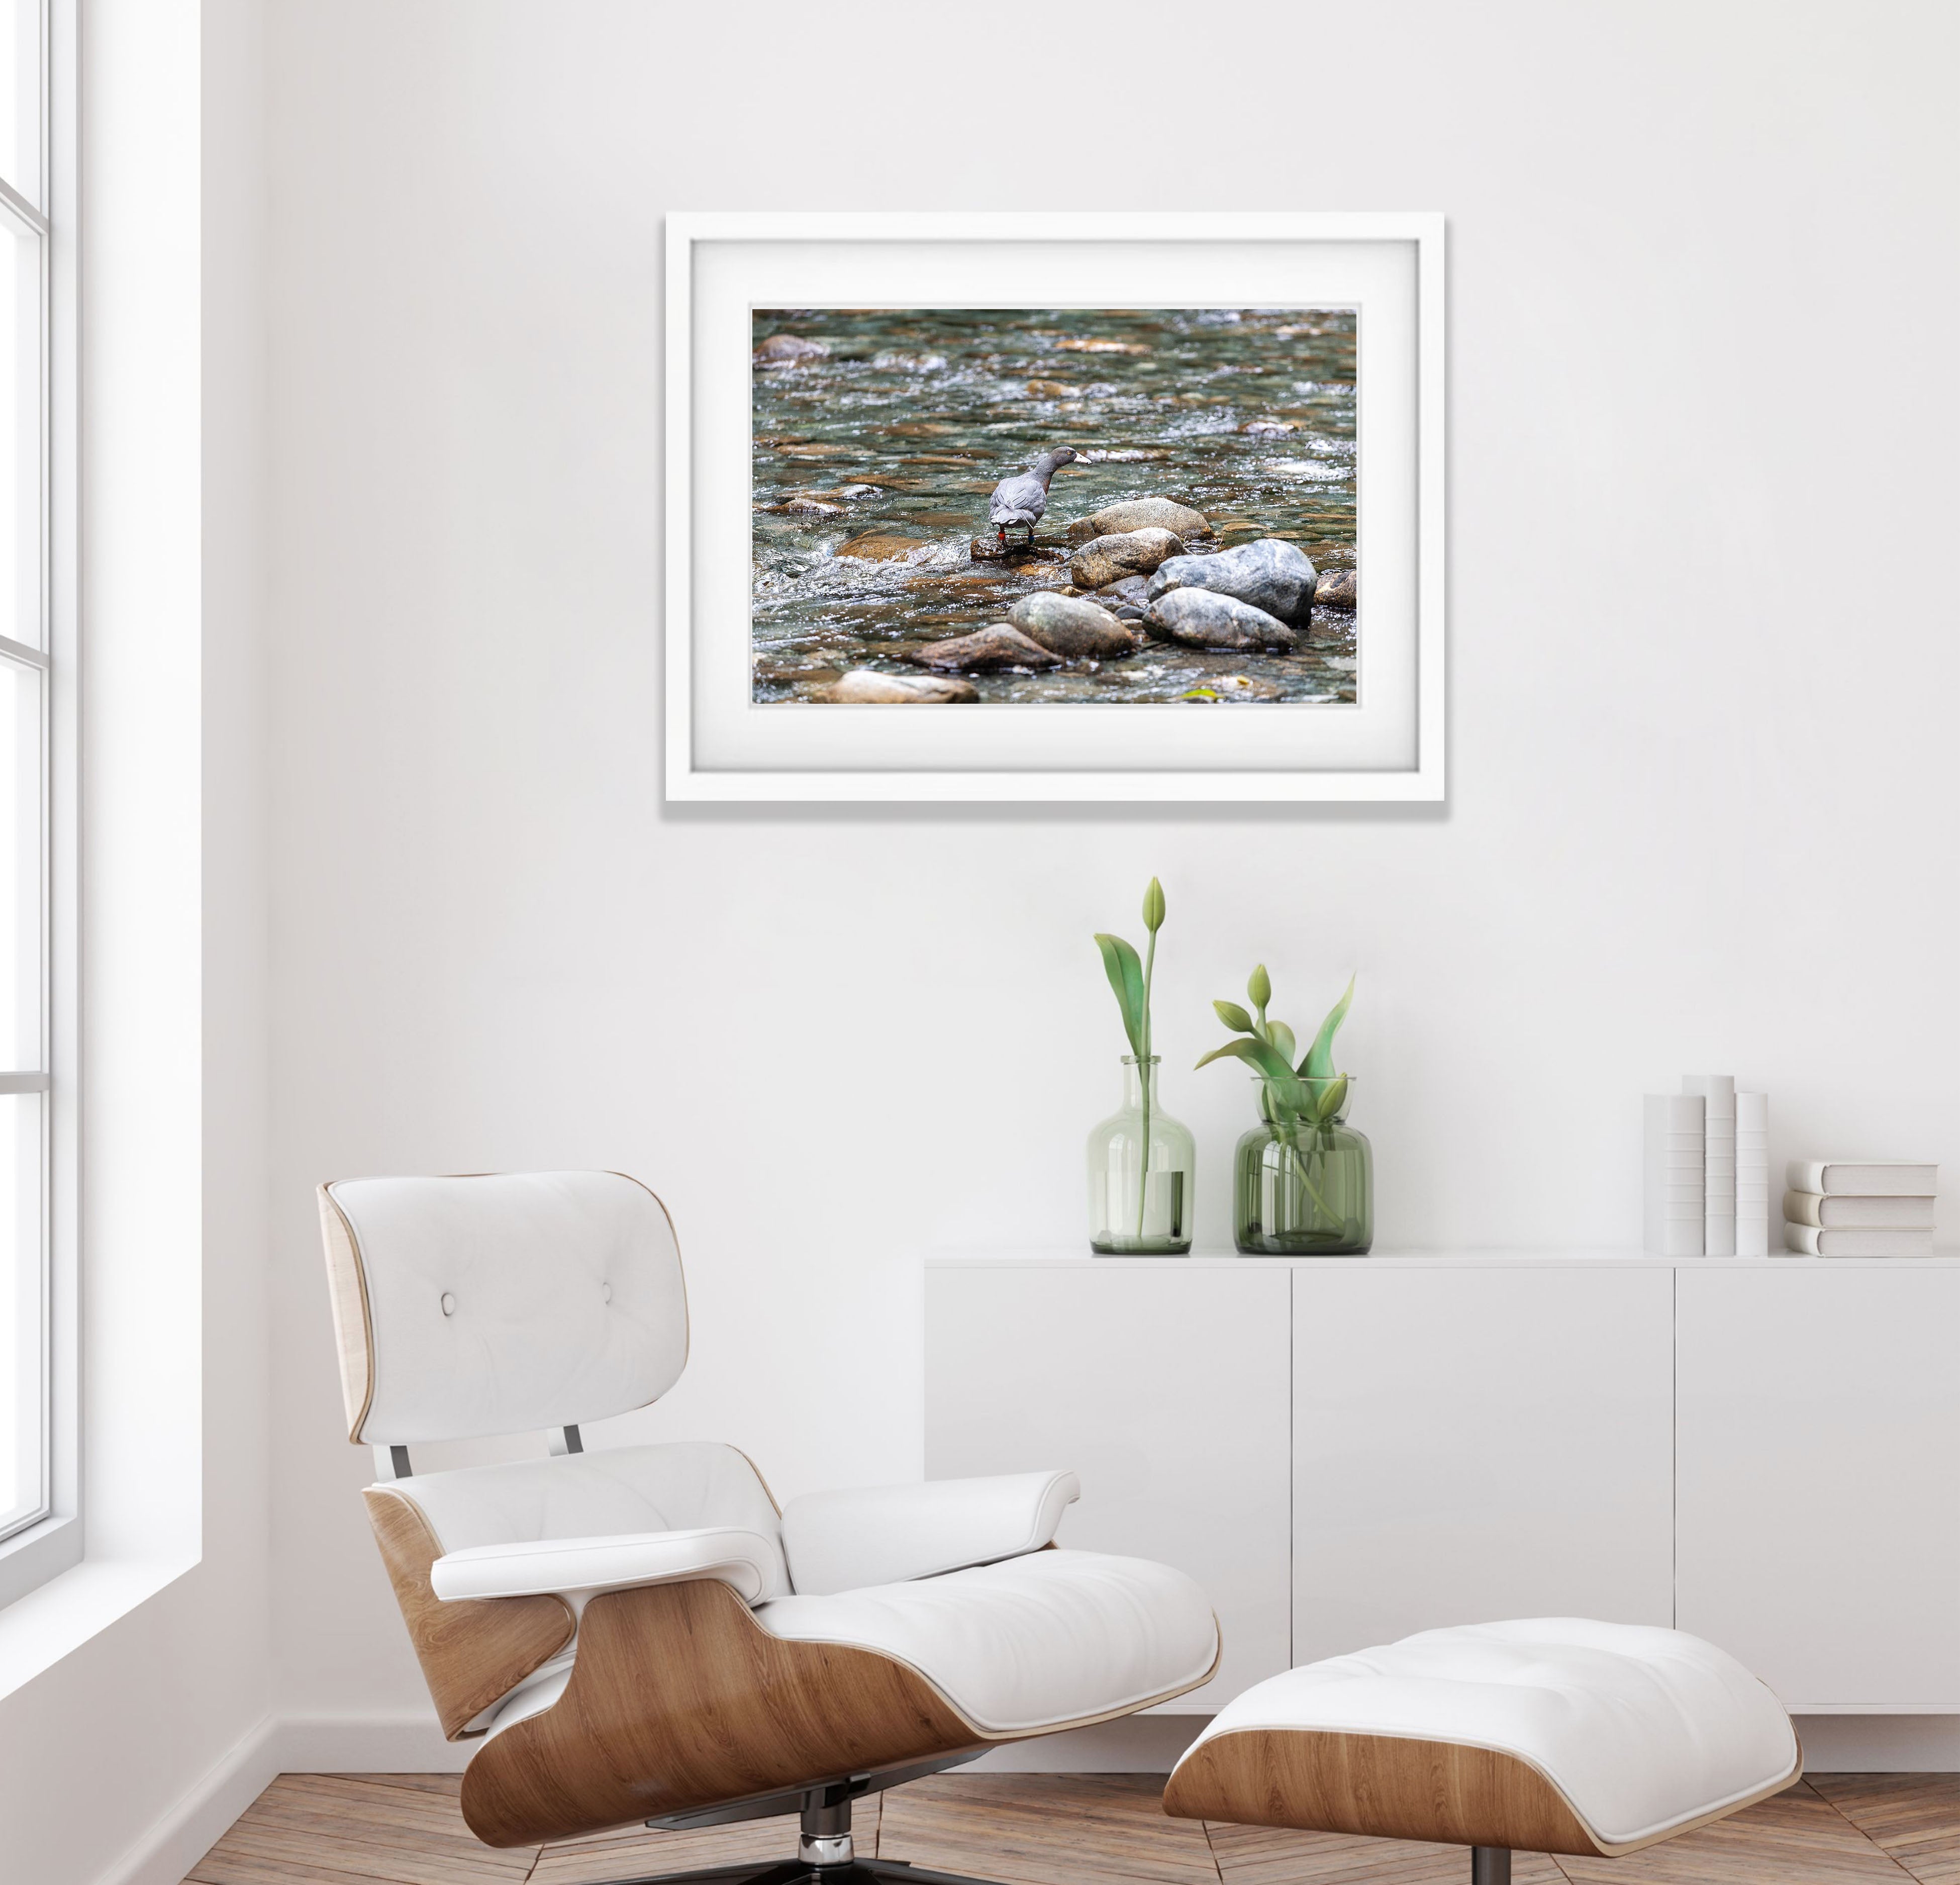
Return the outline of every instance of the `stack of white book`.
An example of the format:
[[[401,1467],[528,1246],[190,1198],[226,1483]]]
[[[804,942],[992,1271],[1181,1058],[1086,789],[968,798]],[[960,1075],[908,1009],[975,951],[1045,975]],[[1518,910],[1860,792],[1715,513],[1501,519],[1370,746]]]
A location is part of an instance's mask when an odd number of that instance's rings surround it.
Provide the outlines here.
[[[1688,1075],[1679,1094],[1647,1095],[1645,1102],[1645,1250],[1664,1256],[1765,1256],[1770,1250],[1767,1097],[1761,1093],[1737,1092],[1732,1075]]]
[[[1788,1166],[1783,1207],[1786,1246],[1791,1253],[1810,1256],[1873,1257],[1932,1254],[1937,1164],[1911,1161],[1792,1161]]]

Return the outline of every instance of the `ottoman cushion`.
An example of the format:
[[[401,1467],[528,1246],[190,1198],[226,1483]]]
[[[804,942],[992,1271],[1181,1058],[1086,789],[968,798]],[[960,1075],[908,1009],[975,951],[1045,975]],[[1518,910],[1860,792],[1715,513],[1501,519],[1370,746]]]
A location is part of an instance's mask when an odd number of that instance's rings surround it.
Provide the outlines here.
[[[1223,1708],[1179,1762],[1165,1792],[1166,1810],[1181,1817],[1521,1849],[1620,1855],[1779,1792],[1801,1775],[1801,1752],[1787,1715],[1768,1689],[1724,1652],[1691,1635],[1664,1629],[1554,1618],[1427,1631],[1392,1645],[1306,1666],[1256,1685]]]

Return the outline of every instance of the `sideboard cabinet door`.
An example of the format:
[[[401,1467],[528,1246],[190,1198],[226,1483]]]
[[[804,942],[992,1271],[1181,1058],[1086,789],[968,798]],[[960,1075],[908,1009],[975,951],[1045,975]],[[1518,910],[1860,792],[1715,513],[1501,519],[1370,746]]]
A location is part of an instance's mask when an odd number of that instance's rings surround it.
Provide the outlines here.
[[[1672,1274],[1667,1268],[1618,1264],[1511,1266],[1460,1259],[1446,1267],[1344,1265],[1301,1265],[1295,1282],[1295,1662],[1351,1651],[1428,1628],[1528,1616],[1573,1616],[1665,1625],[1672,1621]]]
[[[1222,1627],[1223,1660],[1214,1680],[1169,1706],[1172,1712],[1210,1712],[1246,1687],[1289,1666],[1289,1278],[1287,1269],[1163,1261],[940,1264],[926,1270],[926,1473],[934,1479],[1064,1467],[1080,1473],[1083,1496],[1062,1522],[1061,1545],[1163,1561],[1188,1572],[1209,1595]]]
[[[1949,1269],[1811,1259],[1680,1271],[1678,1309],[1678,1626],[1721,1645],[1764,1679],[1792,1709],[1873,1708],[1944,1711],[1960,1708],[1960,1273]]]

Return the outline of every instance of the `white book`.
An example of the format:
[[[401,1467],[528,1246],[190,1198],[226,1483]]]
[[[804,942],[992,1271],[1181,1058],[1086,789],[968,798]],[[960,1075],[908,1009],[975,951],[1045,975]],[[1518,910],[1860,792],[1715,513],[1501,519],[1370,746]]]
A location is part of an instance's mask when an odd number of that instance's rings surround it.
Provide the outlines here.
[[[1937,1163],[1882,1161],[1844,1161],[1792,1160],[1787,1167],[1786,1183],[1789,1190],[1823,1194],[1847,1193],[1865,1196],[1929,1196],[1936,1192]]]
[[[1828,1195],[1794,1191],[1785,1192],[1783,1201],[1783,1215],[1790,1223],[1830,1228],[1864,1229],[1894,1228],[1931,1230],[1935,1225],[1935,1199],[1933,1196]]]
[[[1734,1251],[1738,1256],[1767,1257],[1770,1249],[1770,1205],[1767,1095],[1761,1092],[1736,1093],[1736,1218]]]
[[[1933,1250],[1933,1229],[1872,1228],[1838,1229],[1790,1223],[1785,1227],[1786,1244],[1793,1253],[1828,1257],[1880,1257],[1930,1256]]]
[[[1665,1256],[1692,1256],[1703,1254],[1706,1216],[1703,1149],[1706,1105],[1702,1095],[1647,1094],[1643,1100],[1643,1247],[1650,1254]]]
[[[1704,1253],[1713,1257],[1736,1255],[1737,1100],[1733,1075],[1685,1075],[1683,1094],[1702,1098],[1704,1108]]]

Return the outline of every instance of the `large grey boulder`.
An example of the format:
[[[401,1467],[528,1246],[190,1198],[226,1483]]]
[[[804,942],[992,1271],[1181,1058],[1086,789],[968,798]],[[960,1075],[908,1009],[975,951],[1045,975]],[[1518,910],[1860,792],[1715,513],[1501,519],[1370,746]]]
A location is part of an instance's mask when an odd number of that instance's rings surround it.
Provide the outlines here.
[[[1211,533],[1205,515],[1190,507],[1163,496],[1147,496],[1112,503],[1090,516],[1073,521],[1067,528],[1070,541],[1080,543],[1100,535],[1123,533],[1151,527],[1165,529],[1183,539]]]
[[[1185,548],[1181,537],[1162,527],[1148,527],[1125,532],[1099,536],[1074,551],[1069,568],[1073,584],[1081,590],[1095,590],[1131,575],[1150,575],[1167,559],[1181,556]]]
[[[1141,643],[1105,607],[1087,599],[1041,591],[1020,598],[1008,612],[1008,622],[1021,633],[1056,654],[1071,659],[1112,659],[1134,653]]]
[[[1196,648],[1243,651],[1268,648],[1290,654],[1295,647],[1294,632],[1284,623],[1262,610],[1229,595],[1206,589],[1187,587],[1172,590],[1155,600],[1144,619],[1147,630],[1153,639]]]
[[[1180,587],[1202,589],[1232,597],[1287,623],[1304,627],[1309,620],[1318,576],[1312,562],[1293,544],[1276,539],[1264,539],[1209,555],[1172,556],[1157,568],[1148,591],[1152,602]]]

